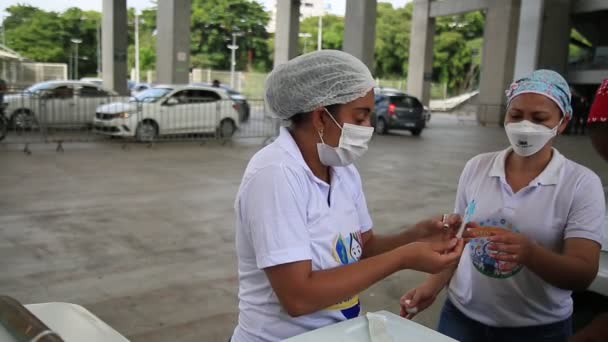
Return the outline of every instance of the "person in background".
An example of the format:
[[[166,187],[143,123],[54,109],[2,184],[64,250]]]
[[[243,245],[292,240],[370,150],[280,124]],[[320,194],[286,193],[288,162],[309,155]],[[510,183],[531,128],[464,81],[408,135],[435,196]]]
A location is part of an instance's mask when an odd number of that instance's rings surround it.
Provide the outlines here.
[[[215,79],[214,79],[212,83],[212,86],[218,88],[220,88],[221,84],[219,80]]]
[[[583,115],[583,111],[584,111],[582,98],[575,89],[571,87],[570,89],[571,93],[571,97],[572,115],[571,119],[565,132],[566,134],[571,135],[569,134],[575,135],[579,134],[579,128],[580,128]]]
[[[605,79],[597,90],[590,112],[588,120],[589,130],[593,146],[601,157],[608,161],[608,79]],[[595,318],[593,322],[576,334],[570,341],[573,342],[605,342],[608,338],[608,308],[606,308],[606,312]]]
[[[590,104],[589,99],[587,96],[583,96],[582,98],[581,96],[581,107],[582,111],[581,118],[581,135],[586,135],[587,133],[587,125],[589,114],[590,108]]]
[[[4,79],[0,78],[0,107],[1,109],[4,104],[4,96],[8,90],[6,81]]]
[[[608,161],[608,79],[605,79],[597,91],[591,108],[588,123],[591,140],[593,145],[596,150],[604,159]]]
[[[418,312],[430,306],[443,288],[448,286],[448,296],[440,316],[438,331],[457,340],[467,342],[505,342],[509,341],[562,342],[572,335],[573,290],[586,289],[596,276],[602,239],[605,210],[605,200],[600,178],[590,170],[566,158],[553,147],[555,137],[563,132],[572,114],[568,84],[559,73],[548,70],[539,70],[515,82],[507,91],[507,111],[505,119],[505,130],[511,146],[505,150],[479,155],[467,163],[459,181],[454,213],[462,214],[471,213],[471,220],[482,226],[493,226],[493,236],[472,238],[467,244],[457,267],[432,275],[422,284],[406,293],[401,299],[402,313],[412,319],[415,307]]]

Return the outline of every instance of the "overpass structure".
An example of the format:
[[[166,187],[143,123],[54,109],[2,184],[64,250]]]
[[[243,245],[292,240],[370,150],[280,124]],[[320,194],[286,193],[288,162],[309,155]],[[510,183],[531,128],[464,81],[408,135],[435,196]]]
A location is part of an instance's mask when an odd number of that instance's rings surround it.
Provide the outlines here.
[[[438,17],[455,15],[471,11],[482,10],[486,13],[480,82],[480,90],[477,101],[479,108],[479,121],[484,124],[500,123],[504,108],[504,91],[513,80],[537,68],[549,68],[564,74],[572,84],[597,84],[608,75],[608,0],[414,0],[414,5],[410,42],[410,54],[407,89],[409,93],[418,97],[427,105],[430,99],[430,85],[432,80],[433,42],[435,21]],[[157,57],[156,70],[158,83],[188,83],[190,55],[189,51],[191,0],[159,0],[158,4],[157,23]],[[127,63],[127,11],[126,0],[103,0],[102,44],[104,85],[121,93],[126,93]],[[374,54],[377,0],[347,0],[346,7],[343,50],[359,58],[372,69]],[[297,56],[301,0],[278,0],[277,4],[274,60],[275,66]],[[586,59],[579,61],[568,61],[568,50],[571,41],[588,51]],[[572,41],[570,35],[572,27],[577,29],[588,42]]]

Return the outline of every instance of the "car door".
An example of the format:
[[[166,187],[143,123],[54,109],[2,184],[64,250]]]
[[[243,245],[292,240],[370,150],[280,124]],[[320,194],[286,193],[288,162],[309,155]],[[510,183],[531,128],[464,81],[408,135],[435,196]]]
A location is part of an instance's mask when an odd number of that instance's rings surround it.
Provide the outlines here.
[[[111,102],[110,96],[111,94],[104,90],[96,86],[90,85],[83,85],[78,90],[76,98],[75,115],[75,121],[82,125],[90,124],[94,119],[97,108],[101,105]]]
[[[216,91],[202,89],[193,90],[193,100],[196,105],[194,109],[195,116],[194,119],[198,132],[211,133],[215,131],[219,124],[222,104],[232,105],[232,101],[228,100],[223,101],[220,95]]]
[[[195,121],[195,110],[196,106],[192,102],[192,97],[191,90],[187,89],[177,91],[168,97],[161,105],[160,126],[160,130],[162,134],[178,134],[195,132],[197,127]]]
[[[76,124],[74,120],[75,105],[74,90],[73,85],[69,84],[67,85],[59,85],[56,87],[45,91],[42,95],[42,104],[43,110],[41,111],[42,117],[38,119],[45,123],[49,127],[70,127]]]

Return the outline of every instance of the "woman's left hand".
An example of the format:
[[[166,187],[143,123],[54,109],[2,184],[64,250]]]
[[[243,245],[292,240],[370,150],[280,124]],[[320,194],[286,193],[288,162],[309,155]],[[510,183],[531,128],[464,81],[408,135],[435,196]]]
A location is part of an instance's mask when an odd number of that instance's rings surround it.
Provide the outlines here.
[[[414,226],[417,236],[417,240],[435,241],[448,240],[454,237],[462,222],[462,217],[457,214],[446,214],[421,221]]]
[[[491,255],[494,259],[505,262],[527,265],[530,259],[536,245],[524,235],[520,233],[510,232],[504,234],[492,236],[489,239],[491,243],[488,247],[489,251],[493,252]]]

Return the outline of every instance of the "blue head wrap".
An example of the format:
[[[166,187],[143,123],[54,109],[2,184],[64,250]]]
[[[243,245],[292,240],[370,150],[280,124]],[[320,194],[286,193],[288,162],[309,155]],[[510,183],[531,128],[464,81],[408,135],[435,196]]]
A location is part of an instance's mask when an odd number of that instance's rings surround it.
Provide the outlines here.
[[[572,116],[571,97],[570,88],[566,80],[558,73],[554,71],[541,69],[535,71],[528,76],[520,79],[511,84],[510,88],[506,92],[508,106],[516,96],[526,93],[530,93],[539,94],[545,96],[557,104],[564,116]]]

